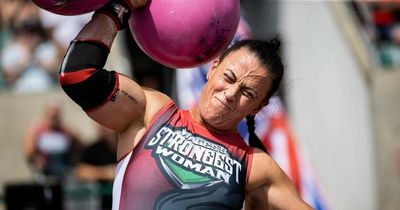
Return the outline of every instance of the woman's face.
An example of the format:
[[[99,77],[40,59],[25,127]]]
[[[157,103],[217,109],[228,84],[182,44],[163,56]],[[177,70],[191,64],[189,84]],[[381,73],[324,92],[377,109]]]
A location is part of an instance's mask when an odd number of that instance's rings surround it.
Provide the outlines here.
[[[202,121],[210,126],[219,130],[235,130],[238,123],[246,116],[250,114],[255,114],[266,104],[264,100],[271,85],[271,78],[266,68],[260,62],[256,55],[243,48],[229,54],[222,62],[214,61],[213,65],[208,74],[208,81],[204,88],[198,104],[198,113]]]

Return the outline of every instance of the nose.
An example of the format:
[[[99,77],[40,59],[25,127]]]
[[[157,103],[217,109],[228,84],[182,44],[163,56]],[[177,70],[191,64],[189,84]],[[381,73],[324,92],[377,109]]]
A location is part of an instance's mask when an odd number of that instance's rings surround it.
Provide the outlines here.
[[[235,98],[238,94],[239,90],[239,86],[235,84],[231,84],[233,85],[228,85],[230,86],[226,88],[224,92],[225,97],[227,101],[231,101],[236,99]]]

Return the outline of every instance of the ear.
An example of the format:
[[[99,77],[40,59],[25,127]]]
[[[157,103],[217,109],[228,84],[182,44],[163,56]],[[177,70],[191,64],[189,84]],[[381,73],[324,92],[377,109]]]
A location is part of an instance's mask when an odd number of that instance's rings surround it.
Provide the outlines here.
[[[219,64],[219,59],[214,59],[216,60],[213,60],[212,64],[208,72],[207,73],[207,79],[206,77],[207,81],[214,73],[216,69]]]
[[[256,115],[261,109],[269,104],[269,100],[265,101],[263,101],[260,105],[251,112],[250,115]]]

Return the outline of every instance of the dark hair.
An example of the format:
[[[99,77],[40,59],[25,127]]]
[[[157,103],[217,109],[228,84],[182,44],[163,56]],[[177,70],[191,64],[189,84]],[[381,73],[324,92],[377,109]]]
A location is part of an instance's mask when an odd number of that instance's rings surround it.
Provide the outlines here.
[[[272,82],[269,90],[265,99],[263,100],[268,101],[278,89],[283,76],[284,71],[284,67],[281,58],[279,49],[280,47],[280,41],[277,39],[273,39],[269,41],[255,40],[248,39],[239,41],[233,45],[221,54],[220,59],[221,63],[225,57],[231,53],[237,50],[244,48],[255,54],[267,70],[272,78]],[[250,115],[246,117],[249,135],[249,142],[250,146],[256,147],[268,153],[264,147],[262,143],[255,133],[255,123],[254,116]]]

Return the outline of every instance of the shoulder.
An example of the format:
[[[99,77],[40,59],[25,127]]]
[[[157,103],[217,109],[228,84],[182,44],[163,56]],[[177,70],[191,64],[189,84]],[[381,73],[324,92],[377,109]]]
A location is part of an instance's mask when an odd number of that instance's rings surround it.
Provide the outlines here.
[[[253,162],[248,184],[246,187],[246,208],[253,209],[269,209],[306,210],[312,209],[313,208],[303,201],[299,195],[295,187],[283,170],[278,165],[269,155],[259,149],[255,149],[253,156]]]
[[[257,148],[252,148],[253,152],[252,153],[252,160],[248,183],[246,189],[247,187],[247,191],[250,191],[264,185],[270,185],[273,181],[274,177],[279,175],[282,171],[275,161],[268,154],[261,150]]]

